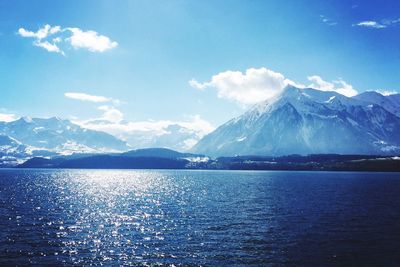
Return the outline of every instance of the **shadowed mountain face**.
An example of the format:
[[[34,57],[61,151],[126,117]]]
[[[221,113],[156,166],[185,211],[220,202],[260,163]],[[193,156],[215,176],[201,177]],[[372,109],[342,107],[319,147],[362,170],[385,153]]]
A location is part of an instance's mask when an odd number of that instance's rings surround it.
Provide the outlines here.
[[[397,115],[400,105],[395,96],[386,97],[377,93],[373,97],[363,94],[350,98],[334,92],[329,92],[310,89],[301,89],[288,85],[280,95],[255,106],[241,116],[231,120],[221,126],[198,142],[191,151],[198,153],[215,156],[252,155],[275,155],[328,153],[347,154],[392,154],[400,152],[400,119]]]

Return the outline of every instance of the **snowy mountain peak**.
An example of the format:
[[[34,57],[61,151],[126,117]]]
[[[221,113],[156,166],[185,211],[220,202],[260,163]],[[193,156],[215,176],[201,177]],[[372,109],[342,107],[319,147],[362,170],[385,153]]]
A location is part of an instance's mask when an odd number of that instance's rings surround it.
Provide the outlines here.
[[[371,154],[394,153],[400,152],[400,118],[396,113],[400,106],[388,99],[385,103],[372,100],[363,96],[350,98],[332,91],[322,91],[310,88],[301,89],[293,86],[287,86],[280,95],[256,105],[242,115],[224,124],[198,142],[192,151],[198,153],[217,156],[248,155],[275,155],[298,154],[325,153],[352,154]]]

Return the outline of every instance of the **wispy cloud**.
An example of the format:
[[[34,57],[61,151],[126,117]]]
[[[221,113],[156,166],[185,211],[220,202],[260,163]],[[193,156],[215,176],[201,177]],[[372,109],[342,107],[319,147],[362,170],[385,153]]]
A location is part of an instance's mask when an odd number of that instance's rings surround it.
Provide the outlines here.
[[[384,25],[391,26],[400,24],[400,18],[396,18],[398,19],[384,19],[382,22]]]
[[[49,41],[35,41],[34,44],[36,46],[41,47],[50,52],[60,53],[64,55],[64,52],[60,50],[60,49],[56,44],[48,42]]]
[[[379,89],[375,91],[385,96],[394,95],[394,94],[398,94],[398,92],[394,90],[387,90],[383,89]]]
[[[49,41],[43,40],[50,36],[58,33],[62,31],[60,26],[55,26],[53,27],[47,24],[41,28],[37,31],[36,32],[25,30],[27,29],[21,28],[17,31],[19,35],[26,38],[34,38],[35,40],[33,43],[35,46],[43,48],[49,52],[53,52],[62,54],[64,55],[63,51],[56,45],[56,42],[50,43]]]
[[[55,26],[53,27],[47,24],[41,28],[36,32],[29,31],[22,28],[19,29],[18,32],[22,37],[30,37],[35,38],[39,40],[41,40],[49,36],[57,33],[61,31],[61,27],[59,26]]]
[[[74,27],[63,28],[60,26],[51,26],[47,24],[35,32],[27,30],[24,28],[19,28],[17,34],[23,37],[35,39],[33,43],[34,46],[40,47],[48,51],[65,55],[64,51],[61,47],[67,48],[69,46],[75,49],[85,49],[91,52],[104,52],[118,46],[117,42],[113,41],[107,36],[98,34],[97,32],[91,30],[87,31]]]
[[[120,103],[120,101],[119,100],[103,96],[94,95],[86,94],[88,93],[72,92],[66,92],[64,95],[65,97],[73,99],[82,101],[86,101],[98,103],[103,103],[107,102]]]
[[[400,18],[396,18],[398,19],[384,19],[379,22],[378,21],[370,20],[362,21],[352,25],[355,26],[364,27],[378,29],[382,29],[397,25],[398,24],[400,24]]]
[[[324,15],[321,15],[319,16],[322,22],[330,26],[334,26],[338,24],[337,22],[332,20]]]
[[[373,21],[363,21],[356,24],[356,26],[371,28],[380,29],[386,28],[386,25],[380,24],[379,22]]]
[[[330,82],[323,80],[320,76],[316,75],[312,75],[312,76],[307,77],[311,84],[307,86],[309,87],[323,91],[334,91],[341,94],[349,97],[354,96],[358,94],[358,91],[354,89],[352,85],[349,84],[342,79],[340,78],[337,80]]]

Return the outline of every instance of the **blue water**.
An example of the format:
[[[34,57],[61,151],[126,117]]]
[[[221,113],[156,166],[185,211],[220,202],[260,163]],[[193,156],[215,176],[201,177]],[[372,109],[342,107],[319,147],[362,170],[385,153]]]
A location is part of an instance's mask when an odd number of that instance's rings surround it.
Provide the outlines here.
[[[184,266],[337,266],[400,266],[400,174],[388,173],[296,172],[191,171],[123,170],[9,170],[2,169],[0,175],[0,265],[63,265],[98,265],[163,266],[167,265]]]

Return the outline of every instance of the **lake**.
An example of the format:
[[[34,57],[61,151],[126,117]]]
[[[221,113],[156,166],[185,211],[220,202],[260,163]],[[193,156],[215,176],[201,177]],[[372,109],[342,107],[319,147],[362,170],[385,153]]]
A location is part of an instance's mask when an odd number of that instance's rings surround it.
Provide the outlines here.
[[[269,266],[396,266],[400,265],[400,173],[322,172],[224,171],[104,170],[66,170],[0,169],[0,265],[63,265],[89,265],[166,266]]]

